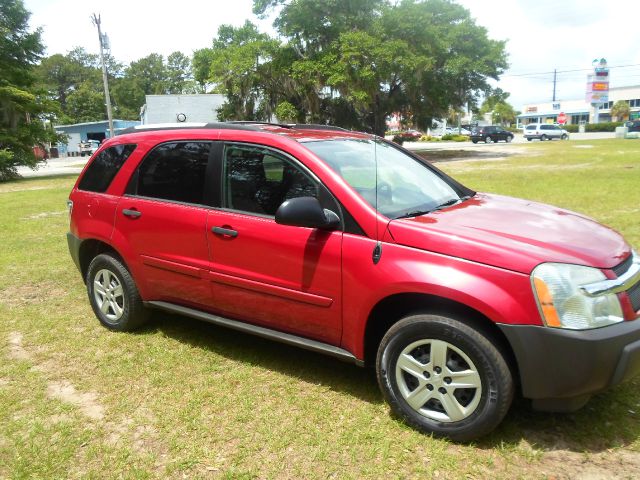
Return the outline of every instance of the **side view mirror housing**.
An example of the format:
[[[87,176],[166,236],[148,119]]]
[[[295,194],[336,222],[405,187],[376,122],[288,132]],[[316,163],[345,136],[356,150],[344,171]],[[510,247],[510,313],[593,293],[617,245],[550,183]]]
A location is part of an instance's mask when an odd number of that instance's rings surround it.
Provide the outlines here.
[[[333,230],[339,227],[340,223],[340,219],[336,213],[327,209],[323,209],[318,200],[313,197],[298,197],[287,200],[280,205],[275,215],[275,220],[278,224],[328,230]]]

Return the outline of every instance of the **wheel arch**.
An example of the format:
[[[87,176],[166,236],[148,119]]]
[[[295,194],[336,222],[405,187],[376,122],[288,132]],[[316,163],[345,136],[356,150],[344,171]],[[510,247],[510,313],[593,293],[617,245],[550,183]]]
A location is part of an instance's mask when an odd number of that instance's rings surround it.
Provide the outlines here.
[[[430,294],[418,293],[401,293],[391,295],[380,300],[370,312],[365,329],[364,344],[364,361],[366,366],[374,365],[378,348],[382,339],[389,328],[403,318],[415,314],[434,314],[451,317],[475,328],[492,341],[503,355],[511,371],[514,381],[519,384],[519,371],[516,357],[508,340],[504,334],[491,319],[480,312],[460,302]]]
[[[111,245],[101,240],[90,238],[82,241],[79,248],[79,256],[78,254],[80,271],[82,276],[83,282],[86,280],[86,275],[90,264],[93,258],[102,253],[110,253],[117,257],[120,262],[128,268],[121,254]]]

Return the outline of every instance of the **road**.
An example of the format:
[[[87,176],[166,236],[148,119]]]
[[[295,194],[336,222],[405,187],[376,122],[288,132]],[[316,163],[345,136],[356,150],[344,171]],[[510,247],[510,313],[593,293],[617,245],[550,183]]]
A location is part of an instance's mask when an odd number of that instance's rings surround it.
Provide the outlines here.
[[[466,150],[471,149],[497,149],[508,144],[501,142],[490,144],[481,143],[475,144],[468,142],[406,142],[402,145],[409,150],[453,150],[462,149]],[[587,141],[603,139],[611,139],[615,138],[615,132],[594,132],[590,133],[571,133],[569,141]],[[529,143],[533,144],[540,141],[535,140],[528,142],[521,134],[517,134],[511,144],[516,144]]]
[[[41,163],[36,171],[26,167],[18,167],[18,173],[23,177],[37,177],[57,175],[75,174],[79,174],[90,157],[62,157],[55,159],[50,159],[45,163]],[[509,150],[508,144],[503,142],[491,144],[464,142],[406,142],[403,146],[410,150],[474,150],[476,151],[502,153]],[[585,134],[574,133],[570,135],[570,141],[583,141],[615,138],[615,134],[611,132],[606,132],[602,133],[583,133]],[[517,134],[511,144],[529,143],[522,136]]]

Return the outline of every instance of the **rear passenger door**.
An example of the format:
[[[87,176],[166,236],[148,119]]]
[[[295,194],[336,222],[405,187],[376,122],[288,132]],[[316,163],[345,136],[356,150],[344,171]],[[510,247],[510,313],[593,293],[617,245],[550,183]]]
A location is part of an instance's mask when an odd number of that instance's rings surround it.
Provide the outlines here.
[[[209,254],[206,234],[208,185],[206,178],[210,168],[209,161],[214,143],[205,141],[165,142],[152,149],[137,167],[117,208],[114,234],[124,236],[132,251],[127,257],[135,260],[134,271],[139,272],[136,280],[141,286],[147,300],[161,300],[194,306],[208,306],[212,304],[211,292],[206,274],[209,262]]]
[[[210,210],[207,221],[207,231],[211,254],[211,269],[210,273],[217,310],[224,315],[337,345],[341,335],[341,263],[342,231],[325,231],[309,228],[279,225],[274,220],[275,211],[283,201],[295,197],[310,196],[318,198],[323,206],[340,215],[340,208],[328,191],[311,173],[294,159],[278,151],[257,145],[228,143],[224,147],[220,171],[221,181],[219,185],[222,208]]]

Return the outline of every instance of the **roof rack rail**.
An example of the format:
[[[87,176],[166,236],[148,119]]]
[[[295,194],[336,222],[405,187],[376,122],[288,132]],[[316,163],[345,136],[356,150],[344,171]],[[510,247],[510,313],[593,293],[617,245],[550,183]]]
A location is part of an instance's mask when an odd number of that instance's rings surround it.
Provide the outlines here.
[[[289,129],[312,130],[349,131],[345,129],[337,126],[317,124],[286,124],[258,121],[226,121],[228,122],[196,123],[166,123],[139,125],[124,129],[116,133],[117,136],[131,133],[170,130],[199,129],[227,129],[254,130],[261,126],[272,126]]]
[[[331,125],[317,124],[290,124],[290,128],[301,129],[325,130],[338,131],[350,131],[346,129],[341,127]]]
[[[200,129],[227,129],[256,130],[248,125],[234,125],[227,122],[194,123],[164,123],[141,125],[130,127],[116,133],[116,136],[133,133],[142,132],[169,130]]]
[[[262,125],[275,126],[285,128],[291,128],[294,126],[291,124],[286,124],[264,121],[226,121],[225,123],[229,124],[240,125],[255,125],[257,126]]]

